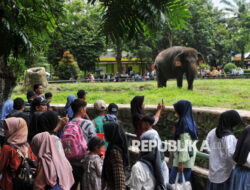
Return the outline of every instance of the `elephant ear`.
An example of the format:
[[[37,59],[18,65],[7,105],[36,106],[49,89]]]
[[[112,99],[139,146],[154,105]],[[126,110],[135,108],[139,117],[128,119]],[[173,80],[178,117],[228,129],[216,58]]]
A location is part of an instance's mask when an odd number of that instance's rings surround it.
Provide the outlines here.
[[[181,67],[182,66],[181,57],[183,53],[182,51],[181,53],[177,54],[174,59],[174,66],[177,67]]]
[[[196,54],[198,55],[198,58],[197,65],[202,65],[205,61],[205,60],[202,54],[200,53]]]

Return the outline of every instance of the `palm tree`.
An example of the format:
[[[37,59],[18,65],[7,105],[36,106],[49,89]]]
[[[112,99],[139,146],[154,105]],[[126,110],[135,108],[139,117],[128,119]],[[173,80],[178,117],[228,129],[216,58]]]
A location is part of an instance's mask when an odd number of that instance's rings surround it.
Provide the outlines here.
[[[185,19],[189,14],[185,0],[99,0],[99,2],[102,8],[103,12],[101,31],[106,35],[107,39],[111,39],[117,46],[117,58],[119,63],[120,55],[120,47],[123,41],[131,40],[137,35],[143,35],[146,28],[156,31],[160,26],[166,22],[170,22],[175,26],[183,25]],[[88,2],[94,4],[97,0],[88,0]],[[118,68],[122,69],[120,66]]]
[[[238,48],[241,52],[241,62],[244,63],[244,58],[245,48],[248,42],[250,30],[249,29],[249,25],[247,22],[249,23],[250,15],[249,16],[250,6],[250,2],[247,2],[247,0],[221,0],[221,3],[225,4],[226,6],[224,9],[226,12],[232,14],[232,16],[229,20],[229,27],[231,24],[231,27],[233,30],[235,34],[235,43]]]

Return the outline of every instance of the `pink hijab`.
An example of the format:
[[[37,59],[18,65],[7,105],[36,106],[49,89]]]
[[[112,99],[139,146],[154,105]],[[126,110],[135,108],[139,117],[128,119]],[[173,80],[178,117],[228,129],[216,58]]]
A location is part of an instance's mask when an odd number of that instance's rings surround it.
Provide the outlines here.
[[[31,145],[33,152],[37,155],[39,159],[42,163],[42,166],[44,170],[46,180],[48,185],[52,187],[56,185],[57,183],[57,175],[59,179],[59,185],[62,190],[69,190],[74,183],[74,180],[72,172],[72,168],[69,162],[63,153],[59,151],[59,146],[58,148],[57,144],[60,143],[60,139],[54,135],[50,135],[48,132],[44,132],[38,134],[34,136],[32,140]]]
[[[12,117],[4,120],[7,126],[7,130],[6,134],[7,142],[16,146],[22,153],[25,156],[27,152],[27,148],[26,144],[27,142],[28,130],[27,125],[24,119],[20,118]]]

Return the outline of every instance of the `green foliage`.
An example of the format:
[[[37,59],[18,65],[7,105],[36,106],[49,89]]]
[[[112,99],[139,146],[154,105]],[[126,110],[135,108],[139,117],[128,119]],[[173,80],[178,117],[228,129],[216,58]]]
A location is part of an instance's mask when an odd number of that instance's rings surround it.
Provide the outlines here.
[[[250,74],[250,70],[248,69],[243,69],[245,75],[246,74]]]
[[[146,105],[157,105],[164,97],[164,102],[167,106],[171,106],[180,99],[185,99],[191,101],[193,106],[220,107],[232,109],[241,109],[250,110],[250,84],[249,86],[250,79],[240,79],[228,80],[219,79],[217,80],[194,80],[194,91],[187,90],[187,82],[184,81],[182,89],[177,88],[176,81],[168,81],[168,88],[157,88],[157,85],[155,81],[149,82],[124,82],[112,83],[114,82],[106,83],[84,83],[62,84],[51,84],[49,89],[46,90],[54,93],[52,103],[66,103],[68,94],[76,94],[78,90],[83,88],[88,92],[87,97],[87,101],[91,104],[99,99],[103,99],[108,104],[114,102],[118,104],[129,104],[133,97],[137,95],[144,95]],[[21,90],[21,85],[15,89],[12,99],[19,96],[25,98],[25,94]]]
[[[29,50],[46,39],[47,40],[49,39],[48,32],[53,31],[57,18],[61,15],[62,11],[63,0],[42,1],[42,0],[35,1],[31,0],[5,0],[0,2],[0,34],[1,38],[0,49],[0,56],[8,57],[13,51],[13,57],[17,57],[20,55],[24,55]]]
[[[230,75],[232,71],[235,67],[236,69],[236,65],[232,63],[229,63],[224,66],[224,70],[226,73],[230,73]]]
[[[200,68],[199,69],[211,68],[210,67],[210,65],[206,63],[204,63],[198,67]]]
[[[103,41],[102,37],[99,35],[98,28],[101,21],[100,17],[100,13],[98,7],[93,7],[87,4],[83,1],[78,0],[74,0],[65,5],[67,10],[67,17],[63,18],[63,20],[60,20],[60,26],[58,30],[54,34],[51,45],[49,46],[48,55],[48,60],[55,68],[64,51],[70,50],[78,63],[79,67],[82,71],[91,71],[95,69],[95,65],[98,61],[98,59],[104,48]],[[58,35],[59,32],[62,35]]]
[[[189,14],[188,9],[187,11],[186,1],[180,0],[170,0],[166,1],[158,0],[147,0],[149,1],[141,0],[115,0],[99,0],[101,6],[103,11],[101,30],[105,34],[107,38],[112,40],[114,42],[130,39],[133,39],[138,33],[142,35],[147,27],[152,31],[159,28],[160,25],[167,21],[173,25],[176,26],[184,25],[184,20]],[[88,0],[88,2],[94,4],[97,0]]]
[[[79,69],[77,63],[74,59],[74,56],[69,52],[71,51],[65,51],[61,60],[61,62],[60,60],[57,67],[57,71],[56,73],[59,78],[64,80],[68,80],[73,77],[74,78],[76,79],[78,76]]]

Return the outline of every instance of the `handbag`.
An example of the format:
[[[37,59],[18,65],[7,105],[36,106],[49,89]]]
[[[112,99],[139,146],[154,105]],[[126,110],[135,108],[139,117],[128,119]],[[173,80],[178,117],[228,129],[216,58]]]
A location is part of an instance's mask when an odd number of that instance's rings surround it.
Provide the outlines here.
[[[189,181],[185,181],[184,172],[182,175],[183,183],[181,184],[178,183],[178,181],[180,173],[178,172],[176,177],[175,184],[172,185],[173,189],[174,190],[192,190],[192,187],[190,182]]]

